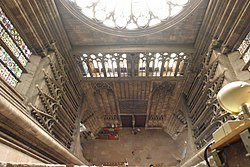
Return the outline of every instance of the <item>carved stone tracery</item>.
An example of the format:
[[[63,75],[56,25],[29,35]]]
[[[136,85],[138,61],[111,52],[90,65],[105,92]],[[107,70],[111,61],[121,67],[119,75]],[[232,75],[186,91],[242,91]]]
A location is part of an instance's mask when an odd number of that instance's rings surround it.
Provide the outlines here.
[[[49,51],[48,61],[48,65],[43,71],[44,77],[42,82],[37,85],[38,94],[40,102],[36,102],[36,107],[30,103],[31,110],[31,114],[35,119],[39,123],[50,133],[65,146],[70,150],[73,139],[73,134],[76,127],[77,110],[79,103],[80,99],[77,99],[76,90],[72,91],[68,89],[69,83],[70,85],[68,75],[65,70],[65,61],[62,56],[57,49],[53,46],[54,48]]]
[[[216,55],[211,55],[204,60],[204,67],[197,76],[194,81],[192,86],[191,86],[187,95],[187,103],[190,110],[189,116],[191,120],[193,133],[195,139],[195,143],[198,149],[205,145],[208,141],[212,139],[212,134],[218,127],[222,125],[222,123],[232,118],[232,116],[224,111],[219,105],[216,96],[218,92],[221,88],[224,82],[225,78],[225,71],[218,73],[219,59],[218,55],[214,60],[210,60]]]

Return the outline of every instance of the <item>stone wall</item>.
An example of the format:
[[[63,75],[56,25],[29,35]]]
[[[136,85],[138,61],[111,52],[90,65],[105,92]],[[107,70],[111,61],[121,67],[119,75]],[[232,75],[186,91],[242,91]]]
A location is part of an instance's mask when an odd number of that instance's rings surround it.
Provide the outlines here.
[[[40,164],[44,163],[35,158],[28,155],[21,151],[15,149],[1,142],[0,145],[0,161],[7,162],[25,163],[42,163]]]

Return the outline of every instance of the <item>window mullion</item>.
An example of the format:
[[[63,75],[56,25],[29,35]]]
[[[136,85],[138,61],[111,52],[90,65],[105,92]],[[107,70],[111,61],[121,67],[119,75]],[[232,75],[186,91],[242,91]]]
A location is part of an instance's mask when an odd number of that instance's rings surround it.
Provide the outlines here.
[[[16,56],[15,57],[11,51],[8,46],[6,46],[4,42],[0,39],[0,44],[5,50],[13,60],[14,60],[24,73],[27,73],[27,71],[19,61]]]
[[[5,31],[10,37],[14,43],[24,56],[27,61],[30,62],[30,61],[27,57],[26,55],[20,47],[19,44],[18,45],[15,39],[14,39],[7,29],[0,20],[0,25],[2,26]]]

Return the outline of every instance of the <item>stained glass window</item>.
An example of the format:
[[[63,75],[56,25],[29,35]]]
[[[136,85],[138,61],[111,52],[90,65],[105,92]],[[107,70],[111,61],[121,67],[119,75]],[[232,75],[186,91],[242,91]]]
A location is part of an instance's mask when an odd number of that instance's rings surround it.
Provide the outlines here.
[[[14,75],[18,78],[20,78],[20,77],[22,73],[22,71],[15,61],[12,59],[4,49],[1,45],[0,48],[0,61],[1,59],[3,63],[6,64],[7,68],[12,71]]]
[[[13,25],[10,21],[6,16],[0,7],[0,20],[10,34],[17,44],[27,58],[30,58],[31,54],[32,54],[30,50],[29,50],[27,46],[19,34],[16,30]]]
[[[24,41],[19,34],[5,14],[1,8],[0,9],[0,40],[2,41],[0,47],[0,76],[5,82],[14,87],[16,86],[22,74],[24,68],[27,64],[30,57],[32,53],[31,52],[28,48]]]
[[[249,72],[250,70],[250,32],[249,32],[245,39],[243,41],[238,49],[238,50],[242,56],[243,61],[247,64],[245,65],[248,65],[248,67],[244,68],[246,67],[243,68],[246,69],[248,68]]]
[[[16,86],[18,81],[15,78],[10,72],[7,68],[5,68],[3,64],[0,62],[0,77],[4,80],[10,85],[14,87]]]
[[[0,35],[2,40],[5,44],[10,50],[18,60],[23,66],[27,66],[26,65],[28,61],[27,60],[21,52],[20,50],[13,41],[9,35],[0,24]]]

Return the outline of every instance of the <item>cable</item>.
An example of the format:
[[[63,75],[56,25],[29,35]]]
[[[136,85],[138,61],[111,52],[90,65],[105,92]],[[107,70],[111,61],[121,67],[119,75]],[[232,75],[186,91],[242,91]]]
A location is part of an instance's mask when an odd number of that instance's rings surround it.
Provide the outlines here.
[[[204,153],[204,158],[206,162],[208,167],[211,167],[209,162],[208,159],[207,153],[208,149],[210,146],[211,145],[214,143],[211,143],[205,148]]]

